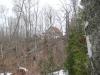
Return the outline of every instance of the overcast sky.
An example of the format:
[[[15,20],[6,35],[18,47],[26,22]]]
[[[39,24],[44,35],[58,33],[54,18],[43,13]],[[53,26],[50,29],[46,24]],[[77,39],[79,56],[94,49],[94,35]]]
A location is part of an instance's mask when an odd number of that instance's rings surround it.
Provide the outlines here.
[[[58,8],[60,3],[60,0],[40,0],[40,2],[41,6],[45,6],[44,5],[48,4],[54,8]],[[13,0],[0,0],[0,5],[5,5],[7,7],[12,8],[13,6]],[[67,0],[68,2],[70,1],[68,0]]]
[[[39,3],[41,7],[44,7],[45,5],[49,5],[54,8],[54,9],[59,10],[60,6],[61,8],[61,4],[60,0],[40,0]],[[12,14],[13,1],[14,0],[0,0],[0,5],[2,5],[8,8],[9,10],[9,14],[8,12],[9,15]],[[68,4],[70,0],[67,0]]]
[[[49,5],[55,9],[58,10],[60,9],[62,5],[61,2],[63,0],[39,0],[39,3],[41,7],[46,6],[44,5]],[[0,5],[3,5],[9,9],[9,14],[13,14],[12,13],[11,11],[14,3],[13,4],[13,0],[0,0]],[[68,5],[69,3],[70,5],[70,0],[66,0]],[[77,0],[79,1],[81,0]],[[78,2],[78,4],[79,4],[79,3]]]
[[[61,10],[62,4],[61,5],[61,0],[40,0],[39,3],[41,8],[47,6],[45,5],[50,5],[53,9],[57,10]],[[2,5],[9,9],[7,12],[8,17],[9,16],[13,16],[13,11],[12,13],[13,4],[14,6],[13,0],[0,0],[0,5]],[[70,5],[70,0],[66,0],[68,5],[69,3]],[[0,22],[1,22],[1,21],[0,20]]]

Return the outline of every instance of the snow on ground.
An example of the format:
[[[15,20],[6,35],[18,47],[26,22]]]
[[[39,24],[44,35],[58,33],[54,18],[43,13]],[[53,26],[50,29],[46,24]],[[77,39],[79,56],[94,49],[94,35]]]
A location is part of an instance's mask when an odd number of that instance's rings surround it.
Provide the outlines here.
[[[68,71],[60,70],[58,71],[53,72],[53,75],[68,75]],[[25,68],[21,67],[18,69],[23,69],[27,71],[29,71]],[[5,75],[11,75],[12,73],[7,72],[7,74]],[[4,75],[4,73],[0,73],[0,75]],[[50,75],[51,75],[51,73],[47,74]]]
[[[60,70],[52,73],[54,74],[52,75],[68,75],[68,71]],[[48,75],[50,75],[49,73]]]
[[[26,72],[29,70],[23,67],[19,67],[19,69],[21,69],[25,71]]]
[[[11,75],[12,73],[7,72],[7,74],[5,75]],[[0,73],[0,75],[4,75],[4,73]]]

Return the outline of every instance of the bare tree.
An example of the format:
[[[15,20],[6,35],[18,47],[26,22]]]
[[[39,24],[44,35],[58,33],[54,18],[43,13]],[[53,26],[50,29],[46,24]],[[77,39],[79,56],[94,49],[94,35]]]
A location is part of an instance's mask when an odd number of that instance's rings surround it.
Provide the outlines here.
[[[20,3],[16,4],[16,5],[19,10],[15,10],[19,12],[15,12],[18,14],[17,18],[17,22],[15,28],[14,29],[13,36],[16,35],[18,35],[19,24],[22,13],[25,0],[22,0],[22,3]],[[19,2],[21,2],[20,0]],[[15,34],[16,33],[18,34]]]
[[[63,11],[64,15],[65,27],[65,36],[68,38],[65,39],[66,41],[67,42],[69,38],[69,34],[70,26],[69,25],[71,16],[72,10],[72,6],[69,4],[68,4],[66,0],[60,0],[60,1],[62,4],[62,8],[64,12]]]
[[[0,14],[2,22],[1,28],[0,29],[1,33],[0,36],[2,36],[0,39],[0,49],[1,57],[0,58],[3,60],[1,62],[3,63],[1,64],[3,67],[3,71],[4,75],[6,75],[6,70],[5,61],[5,57],[6,55],[4,53],[4,49],[3,48],[5,45],[5,40],[8,38],[4,38],[8,36],[5,36],[9,33],[5,31],[8,31],[6,30],[7,24],[7,15],[6,17],[7,8],[6,8],[3,6],[1,6],[0,10]]]
[[[76,22],[77,17],[78,5],[77,7],[78,3],[78,0],[71,0],[72,5],[73,9],[73,17],[75,24],[76,28],[79,28],[79,26],[77,26],[77,20]],[[77,31],[77,30],[76,29],[76,31]]]

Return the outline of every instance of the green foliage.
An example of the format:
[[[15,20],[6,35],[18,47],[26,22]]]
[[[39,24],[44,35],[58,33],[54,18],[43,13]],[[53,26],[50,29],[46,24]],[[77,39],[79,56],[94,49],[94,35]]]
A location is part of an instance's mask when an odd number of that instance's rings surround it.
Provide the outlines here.
[[[69,75],[89,75],[88,72],[88,68],[87,70],[88,64],[88,60],[87,51],[85,39],[84,35],[83,24],[82,20],[79,18],[77,18],[77,26],[79,27],[75,28],[77,27],[72,28],[72,30],[70,30],[69,38],[68,43],[68,47],[66,48],[67,52],[67,59],[65,63],[65,68],[68,69],[69,73]]]

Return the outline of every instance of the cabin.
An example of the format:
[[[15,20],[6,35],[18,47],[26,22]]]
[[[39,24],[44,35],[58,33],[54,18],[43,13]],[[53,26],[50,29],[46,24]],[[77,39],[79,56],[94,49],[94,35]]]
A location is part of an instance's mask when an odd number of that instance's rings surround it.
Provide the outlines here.
[[[47,30],[46,30],[45,34],[46,38],[51,39],[55,39],[59,38],[63,36],[63,34],[60,30],[59,28],[52,26]]]

